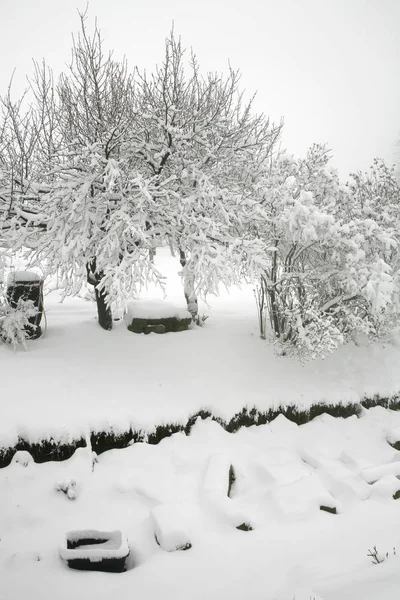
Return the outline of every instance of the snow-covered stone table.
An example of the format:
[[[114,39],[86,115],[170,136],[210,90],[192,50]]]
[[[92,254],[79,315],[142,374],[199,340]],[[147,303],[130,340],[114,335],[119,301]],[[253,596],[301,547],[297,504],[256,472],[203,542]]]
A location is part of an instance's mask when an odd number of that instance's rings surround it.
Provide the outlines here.
[[[128,330],[134,333],[145,333],[143,334],[156,333],[161,334],[169,332],[177,332],[187,330],[192,320],[190,313],[185,309],[165,301],[159,300],[137,300],[129,303],[126,310],[125,319]]]

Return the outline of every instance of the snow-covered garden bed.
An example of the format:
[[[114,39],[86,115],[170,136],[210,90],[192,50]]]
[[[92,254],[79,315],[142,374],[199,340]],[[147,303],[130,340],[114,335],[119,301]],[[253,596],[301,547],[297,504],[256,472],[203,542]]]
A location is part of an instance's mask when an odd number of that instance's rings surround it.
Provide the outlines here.
[[[7,600],[26,597],[65,600],[75,597],[98,598],[141,596],[181,600],[196,599],[308,600],[315,598],[326,600],[396,600],[400,583],[400,500],[394,498],[400,486],[399,452],[386,441],[395,439],[400,426],[400,413],[376,407],[347,419],[337,419],[324,415],[301,427],[280,416],[269,424],[228,433],[212,420],[197,421],[189,437],[178,433],[156,445],[138,443],[128,448],[104,453],[93,462],[92,454],[82,447],[67,461],[36,464],[25,456],[0,472],[0,598]],[[129,553],[124,574],[80,573],[68,568],[59,556],[59,547],[67,532],[77,531],[93,537],[91,531],[110,532],[119,529],[127,536]],[[73,499],[57,491],[60,482],[75,481]],[[228,471],[231,464],[235,474],[228,494]],[[86,548],[86,553],[100,554],[96,544]],[[170,552],[190,543],[192,548],[186,552]],[[336,515],[320,509],[324,506],[335,506]],[[236,527],[242,522],[251,524],[251,531]],[[122,547],[114,543],[102,555]],[[70,559],[69,553],[64,544],[63,558]],[[374,546],[380,563],[375,565]]]

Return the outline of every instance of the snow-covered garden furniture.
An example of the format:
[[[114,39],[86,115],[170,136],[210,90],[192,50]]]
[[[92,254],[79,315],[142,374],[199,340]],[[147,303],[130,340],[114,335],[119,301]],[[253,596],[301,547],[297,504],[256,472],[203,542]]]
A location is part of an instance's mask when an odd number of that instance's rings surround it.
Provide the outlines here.
[[[41,334],[41,329],[40,325],[43,311],[43,279],[36,273],[28,271],[15,271],[10,273],[7,279],[7,290],[6,295],[9,305],[13,308],[17,308],[20,300],[24,301],[31,300],[37,310],[36,314],[28,319],[29,324],[25,327],[26,337],[30,339],[37,339]]]
[[[60,556],[67,563],[70,568],[81,570],[101,571],[112,572],[121,572],[125,571],[125,563],[129,553],[129,548],[127,540],[119,530],[108,532],[93,530],[79,530],[68,532],[60,549]]]
[[[130,302],[127,307],[125,318],[128,330],[138,334],[141,333],[148,334],[153,332],[160,334],[170,332],[177,332],[187,330],[192,321],[192,317],[188,311],[172,304],[161,300],[142,300]]]

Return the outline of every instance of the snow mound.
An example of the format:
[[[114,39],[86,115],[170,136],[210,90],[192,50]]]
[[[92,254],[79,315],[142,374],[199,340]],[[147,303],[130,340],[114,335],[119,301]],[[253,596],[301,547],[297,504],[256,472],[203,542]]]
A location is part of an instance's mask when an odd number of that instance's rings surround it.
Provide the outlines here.
[[[307,476],[303,477],[295,482],[278,487],[269,493],[270,500],[278,515],[288,517],[308,518],[323,506],[334,509],[335,507],[335,501],[316,474],[311,473]]]
[[[163,550],[170,552],[178,550],[185,550],[191,548],[191,543],[189,535],[182,521],[182,516],[177,506],[173,505],[163,504],[152,509],[150,513],[154,528],[155,537],[157,542]]]
[[[222,496],[227,496],[229,487],[229,475],[231,464],[230,458],[225,454],[220,454],[210,455],[203,483],[203,491],[209,493],[215,493]]]
[[[30,464],[34,462],[33,458],[29,452],[20,450],[15,453],[12,460],[12,464],[18,464],[24,467],[26,467]]]

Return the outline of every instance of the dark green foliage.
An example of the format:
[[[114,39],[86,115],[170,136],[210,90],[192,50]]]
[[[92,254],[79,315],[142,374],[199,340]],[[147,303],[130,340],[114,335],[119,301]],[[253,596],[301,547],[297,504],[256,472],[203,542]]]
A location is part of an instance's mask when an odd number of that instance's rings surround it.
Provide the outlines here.
[[[144,441],[145,437],[141,431],[137,432],[134,432],[130,429],[124,432],[120,432],[116,433],[111,430],[104,432],[91,432],[91,440],[92,450],[98,455],[108,450],[125,448],[134,443]]]
[[[396,500],[400,498],[400,490],[396,491],[394,495],[393,494],[393,499]]]
[[[69,443],[61,443],[53,438],[40,440],[42,441],[35,443],[26,442],[23,438],[19,438],[15,449],[16,451],[23,450],[30,453],[36,463],[41,463],[51,461],[61,461],[68,460],[78,448],[87,446],[84,438],[74,440]]]
[[[253,527],[251,527],[251,525],[247,523],[242,523],[242,524],[236,527],[236,529],[243,531],[253,531]]]
[[[16,451],[16,450],[15,446],[14,448],[7,447],[5,448],[0,448],[0,468],[3,468],[9,465]]]
[[[161,425],[157,426],[155,430],[147,436],[147,442],[154,445],[158,444],[162,439],[172,436],[173,434],[184,430],[184,426],[180,424],[176,423],[171,423],[173,424],[169,424]]]
[[[246,406],[241,412],[237,414],[227,423],[225,427],[226,431],[230,433],[234,433],[242,427],[248,427],[254,425],[259,425],[259,419],[260,413],[255,407],[249,410]]]
[[[337,514],[337,510],[336,507],[330,507],[322,505],[320,507],[321,512],[322,511],[323,511],[327,512],[331,514]]]
[[[332,404],[318,403],[313,405],[308,409],[299,409],[295,406],[282,406],[264,411],[260,411],[254,407],[252,408],[245,407],[228,422],[214,415],[208,410],[201,410],[188,418],[187,424],[175,423],[158,425],[151,433],[147,434],[141,430],[137,431],[130,429],[122,433],[115,433],[111,431],[91,432],[91,442],[93,450],[98,454],[114,448],[124,448],[136,442],[146,442],[152,444],[157,444],[165,438],[179,432],[189,435],[193,426],[199,418],[203,420],[210,419],[216,422],[229,433],[234,433],[242,427],[256,426],[266,424],[274,420],[278,415],[282,415],[299,425],[304,424],[321,415],[328,414],[337,418],[347,418],[355,415],[360,416],[362,408],[371,408],[379,406],[392,410],[400,410],[400,396],[396,395],[391,398],[381,398],[377,396],[370,398],[364,398],[360,403],[340,404]],[[52,438],[37,443],[31,444],[20,438],[16,446],[0,448],[0,468],[8,466],[16,450],[28,450],[36,462],[43,462],[53,460],[65,460],[71,456],[78,447],[86,446],[84,439],[76,440],[68,444],[60,444]],[[400,450],[400,441],[395,443],[393,447]]]

